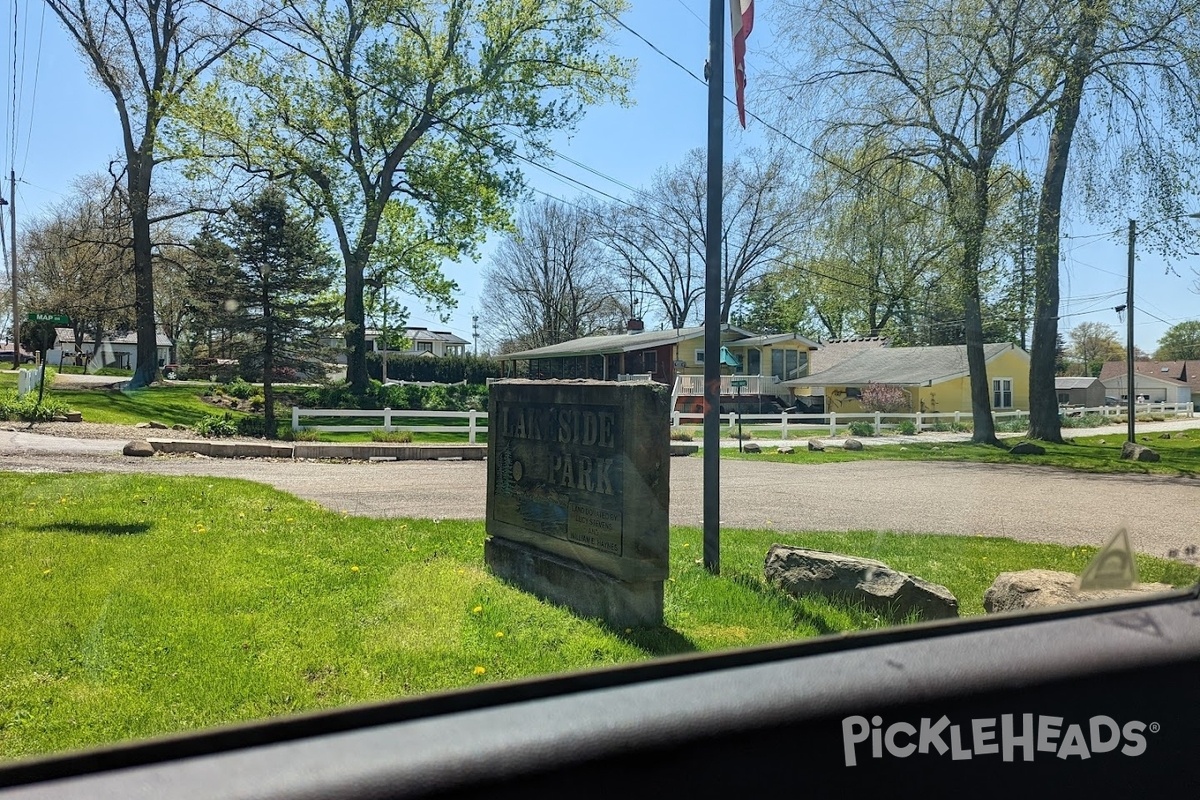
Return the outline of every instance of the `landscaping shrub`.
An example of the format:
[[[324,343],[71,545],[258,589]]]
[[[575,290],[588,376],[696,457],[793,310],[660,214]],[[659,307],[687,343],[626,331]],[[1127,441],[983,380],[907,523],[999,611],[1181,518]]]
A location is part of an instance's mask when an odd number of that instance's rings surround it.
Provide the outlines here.
[[[896,424],[895,430],[898,434],[911,436],[917,433],[916,425],[914,421],[905,419],[900,421]]]
[[[857,420],[849,423],[848,427],[849,431],[852,435],[862,437],[869,437],[874,435],[875,430],[873,422],[863,420]]]
[[[323,441],[320,431],[308,430],[293,431],[289,428],[281,435],[281,439],[288,441],[315,442]]]
[[[198,434],[206,438],[230,437],[238,434],[238,425],[230,413],[226,412],[223,416],[207,415],[193,425],[193,430]]]
[[[998,421],[997,421],[994,429],[998,432],[1026,432],[1030,426],[1027,418],[1012,418]]]
[[[485,384],[488,378],[499,378],[501,374],[500,364],[491,358],[468,355],[436,358],[393,354],[389,353],[388,362],[388,376],[390,380],[403,381],[436,382],[450,384],[465,382],[469,384]],[[382,378],[380,353],[367,353],[367,370],[370,377],[377,380]]]
[[[259,393],[250,398],[250,410],[257,413],[262,411],[265,405],[265,396],[261,393]]]
[[[414,439],[411,431],[393,431],[371,430],[371,439],[373,442],[390,443],[411,443]]]
[[[912,404],[907,392],[901,387],[897,385],[871,382],[862,388],[860,402],[865,411],[877,411],[887,413],[894,413],[908,410]]]
[[[44,396],[41,404],[37,404],[37,391],[28,392],[23,398],[18,398],[15,390],[8,390],[0,393],[0,419],[33,422],[48,422],[52,417],[64,415],[69,411],[69,405],[65,402],[54,397],[48,393]]]
[[[232,397],[243,400],[251,399],[259,390],[239,377],[225,384],[224,389],[225,393]]]
[[[670,432],[670,439],[676,441],[691,442],[694,438],[690,432],[682,430],[675,430]]]
[[[1103,415],[1091,413],[1078,416],[1060,416],[1060,425],[1064,428],[1089,428],[1104,427],[1109,424],[1109,418]]]

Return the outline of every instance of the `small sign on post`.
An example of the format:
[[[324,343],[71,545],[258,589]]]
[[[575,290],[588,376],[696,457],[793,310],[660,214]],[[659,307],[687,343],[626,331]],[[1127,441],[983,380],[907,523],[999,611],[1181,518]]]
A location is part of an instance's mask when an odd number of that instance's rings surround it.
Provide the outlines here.
[[[27,316],[27,321],[32,322],[47,322],[64,326],[71,324],[68,315],[43,312],[30,312]]]

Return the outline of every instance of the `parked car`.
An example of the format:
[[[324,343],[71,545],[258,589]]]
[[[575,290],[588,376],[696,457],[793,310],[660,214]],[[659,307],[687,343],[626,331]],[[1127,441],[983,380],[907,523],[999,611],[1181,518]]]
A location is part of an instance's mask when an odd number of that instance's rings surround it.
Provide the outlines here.
[[[1122,405],[1123,403],[1119,398],[1110,396],[1106,396],[1104,399],[1104,405],[1113,407]]]
[[[6,361],[11,363],[13,356],[13,352],[11,348],[7,350],[0,350],[0,364]],[[20,356],[20,363],[34,363],[36,360],[34,356],[30,354],[22,352]]]

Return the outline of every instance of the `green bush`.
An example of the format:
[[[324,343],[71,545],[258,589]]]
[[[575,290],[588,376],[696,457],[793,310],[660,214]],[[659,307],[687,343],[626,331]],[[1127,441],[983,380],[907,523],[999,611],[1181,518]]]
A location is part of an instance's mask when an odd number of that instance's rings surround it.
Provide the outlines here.
[[[997,432],[1024,432],[1028,430],[1029,426],[1028,418],[1013,418],[996,421],[995,428]]]
[[[1091,428],[1104,427],[1109,424],[1109,418],[1103,415],[1094,413],[1092,414],[1085,414],[1078,416],[1060,416],[1060,426],[1064,428]]]
[[[900,435],[904,435],[909,436],[914,435],[918,432],[914,421],[905,419],[900,421],[896,424],[895,431]]]
[[[488,378],[499,378],[501,373],[500,364],[491,358],[471,356],[450,356],[438,358],[394,354],[388,353],[388,376],[390,380],[403,381],[435,382],[450,384],[465,382],[469,384],[484,384]],[[370,377],[377,380],[382,378],[380,353],[367,353],[367,370]]]
[[[226,412],[223,416],[207,415],[192,426],[196,433],[206,438],[231,437],[238,434],[238,424],[233,418],[232,413]]]
[[[862,437],[869,437],[874,435],[875,428],[872,422],[865,420],[857,420],[849,423],[848,427],[849,431],[852,435]]]
[[[690,432],[682,430],[675,430],[670,433],[670,439],[674,441],[692,442],[694,438]]]
[[[0,393],[0,419],[33,422],[46,422],[55,416],[65,415],[69,410],[69,405],[65,402],[54,397],[47,392],[39,406],[37,399],[38,395],[36,391],[29,392],[23,398],[18,398],[15,390],[7,390]]]
[[[250,398],[250,410],[257,413],[262,411],[266,404],[265,395],[259,393]]]
[[[307,408],[353,409],[438,410],[459,411],[474,410],[486,410],[488,401],[488,390],[486,385],[471,384],[420,386],[412,383],[383,385],[373,379],[369,384],[367,394],[360,399],[351,392],[348,384],[342,383],[304,389],[296,394],[297,403]]]
[[[238,377],[223,386],[225,393],[232,397],[243,400],[249,399],[259,392],[257,388]]]
[[[294,431],[289,428],[283,432],[280,438],[286,441],[316,442],[323,441],[321,432],[313,430],[306,430]]]

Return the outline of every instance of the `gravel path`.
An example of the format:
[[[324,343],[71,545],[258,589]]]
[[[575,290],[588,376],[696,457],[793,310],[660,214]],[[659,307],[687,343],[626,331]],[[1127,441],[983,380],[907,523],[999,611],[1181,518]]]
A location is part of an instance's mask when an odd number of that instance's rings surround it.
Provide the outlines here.
[[[1159,556],[1200,542],[1200,479],[1134,475],[1094,475],[1043,467],[954,463],[868,461],[811,465],[729,460],[721,462],[722,521],[725,526],[790,530],[888,530],[1011,537],[1025,541],[1099,545],[1117,526],[1127,525],[1136,549]],[[376,517],[418,517],[480,519],[484,516],[486,465],[481,462],[298,462],[266,459],[222,460],[179,455],[130,460],[118,455],[124,439],[67,439],[0,429],[0,470],[77,472],[92,471],[215,476],[256,480],[340,511]],[[702,519],[702,460],[678,457],[671,462],[671,523],[700,526]]]

